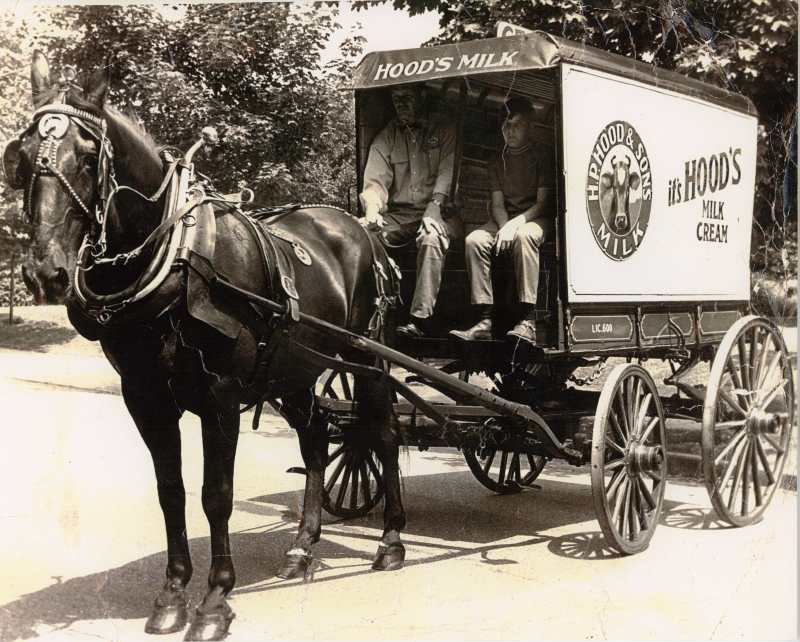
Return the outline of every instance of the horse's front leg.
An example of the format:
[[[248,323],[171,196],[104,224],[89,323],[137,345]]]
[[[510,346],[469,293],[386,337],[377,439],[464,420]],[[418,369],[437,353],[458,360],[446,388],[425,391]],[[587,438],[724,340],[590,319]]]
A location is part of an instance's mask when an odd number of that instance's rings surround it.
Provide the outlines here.
[[[302,455],[307,473],[301,521],[296,537],[277,574],[281,578],[287,579],[305,577],[312,560],[312,545],[319,540],[321,529],[321,515],[323,496],[324,475],[328,460],[328,450],[329,440],[326,419],[320,411],[314,408],[313,391],[309,390],[283,398],[282,414],[287,421],[297,431]]]
[[[401,441],[401,427],[393,409],[389,387],[385,382],[356,377],[354,395],[357,405],[359,422],[369,429],[372,435],[375,451],[382,464],[385,484],[384,529],[382,539],[373,561],[372,570],[388,571],[402,569],[406,551],[399,535],[406,526],[406,518],[402,502],[399,469],[399,449]]]
[[[210,526],[212,559],[208,582],[208,591],[196,612],[194,620],[184,640],[221,640],[226,636],[234,614],[226,600],[235,583],[235,575],[231,557],[228,526],[233,506],[233,480],[235,456],[239,432],[239,414],[234,411],[224,411],[216,407],[210,407],[201,417],[204,458],[204,476],[202,492],[202,504]]]
[[[165,585],[156,599],[153,610],[145,626],[145,632],[153,634],[166,634],[178,631],[184,628],[188,620],[186,587],[192,576],[192,570],[187,537],[185,514],[185,494],[181,471],[181,440],[178,422],[180,414],[170,400],[138,383],[122,378],[123,398],[153,459],[159,500],[165,520],[168,554]]]

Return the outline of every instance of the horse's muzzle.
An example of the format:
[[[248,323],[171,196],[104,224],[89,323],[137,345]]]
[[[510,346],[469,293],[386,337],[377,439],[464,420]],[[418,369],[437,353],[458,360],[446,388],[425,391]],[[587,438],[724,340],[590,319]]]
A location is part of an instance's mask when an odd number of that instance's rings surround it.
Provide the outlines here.
[[[65,304],[70,288],[70,279],[68,271],[63,267],[56,266],[48,259],[37,265],[32,261],[26,261],[22,266],[22,274],[24,282],[33,295],[37,305],[48,304]]]

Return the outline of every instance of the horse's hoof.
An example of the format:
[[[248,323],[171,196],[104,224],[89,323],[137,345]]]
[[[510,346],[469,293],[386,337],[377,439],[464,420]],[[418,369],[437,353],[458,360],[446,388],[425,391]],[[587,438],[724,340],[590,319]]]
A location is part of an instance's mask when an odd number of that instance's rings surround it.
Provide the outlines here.
[[[391,571],[400,569],[403,565],[405,556],[405,549],[403,543],[395,543],[388,546],[380,545],[374,559],[372,569],[380,571]]]
[[[188,618],[187,599],[185,592],[182,592],[175,605],[167,606],[160,605],[157,601],[152,612],[145,625],[145,632],[149,634],[170,634],[181,630],[186,626]]]
[[[312,555],[302,554],[287,554],[285,557],[281,567],[277,573],[277,577],[284,579],[304,578],[308,572],[312,559]]]
[[[227,636],[231,623],[235,615],[227,604],[221,609],[219,613],[213,613],[207,614],[197,611],[195,618],[186,634],[184,641],[209,641],[222,640]]]

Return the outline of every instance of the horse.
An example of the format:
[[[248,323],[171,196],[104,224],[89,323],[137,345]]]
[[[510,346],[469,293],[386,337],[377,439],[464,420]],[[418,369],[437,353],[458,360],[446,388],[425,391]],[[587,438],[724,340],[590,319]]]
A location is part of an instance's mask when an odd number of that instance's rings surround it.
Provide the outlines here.
[[[33,124],[5,147],[3,165],[8,185],[24,191],[24,208],[31,226],[32,243],[23,263],[23,278],[38,304],[65,304],[73,327],[84,337],[97,341],[120,376],[123,400],[152,456],[167,538],[166,580],[146,624],[146,632],[164,634],[182,630],[190,620],[186,587],[193,573],[187,538],[179,420],[187,410],[201,418],[204,459],[202,505],[210,526],[212,560],[206,593],[195,614],[185,639],[223,639],[234,615],[225,598],[236,584],[227,528],[233,505],[233,473],[239,427],[239,405],[272,401],[298,435],[307,477],[301,523],[278,573],[281,578],[304,577],[312,560],[312,544],[319,540],[329,440],[325,414],[314,404],[313,386],[326,367],[297,351],[335,359],[337,354],[369,371],[379,371],[373,358],[308,325],[292,322],[299,312],[358,334],[366,334],[376,319],[376,302],[383,296],[377,274],[391,271],[386,254],[356,219],[337,208],[314,206],[286,212],[270,224],[275,239],[271,258],[250,219],[237,207],[201,202],[191,216],[212,216],[215,227],[206,269],[214,271],[210,280],[201,280],[189,261],[161,265],[173,246],[167,227],[190,210],[185,206],[167,220],[168,200],[177,198],[165,186],[189,171],[187,160],[166,163],[162,151],[133,120],[107,104],[112,59],[88,77],[83,89],[74,82],[74,73],[51,83],[48,59],[37,49],[30,64],[34,113]],[[385,378],[362,373],[355,377],[354,398],[364,438],[380,459],[386,486],[383,535],[374,559],[373,570],[394,570],[403,566],[404,550],[400,534],[405,525],[398,470],[400,431]],[[257,302],[228,300],[207,283],[215,279],[270,301],[285,301],[287,313],[271,317]],[[286,283],[277,270],[281,262],[297,278]]]

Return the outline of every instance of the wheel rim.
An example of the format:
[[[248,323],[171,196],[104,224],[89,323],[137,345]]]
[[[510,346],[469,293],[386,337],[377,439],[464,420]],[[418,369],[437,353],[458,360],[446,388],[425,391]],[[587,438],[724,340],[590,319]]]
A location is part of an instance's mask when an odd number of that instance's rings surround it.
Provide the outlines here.
[[[603,388],[596,413],[593,433],[591,478],[593,498],[597,515],[603,534],[610,545],[626,555],[636,553],[646,549],[659,521],[666,483],[667,464],[665,418],[656,386],[647,371],[638,365],[622,364],[614,370]]]
[[[791,438],[795,407],[793,376],[783,337],[771,323],[758,317],[747,317],[738,321],[728,332],[720,345],[712,367],[703,415],[702,452],[705,482],[715,511],[723,519],[736,526],[748,525],[758,520],[766,509],[781,481]]]
[[[326,469],[323,499],[323,507],[326,512],[341,519],[353,519],[366,515],[378,505],[383,497],[385,489],[381,463],[373,450],[365,445],[360,433],[352,428],[342,428],[329,424],[329,434],[332,449]],[[332,371],[320,377],[320,396],[345,401],[353,401],[354,377],[348,373]]]

